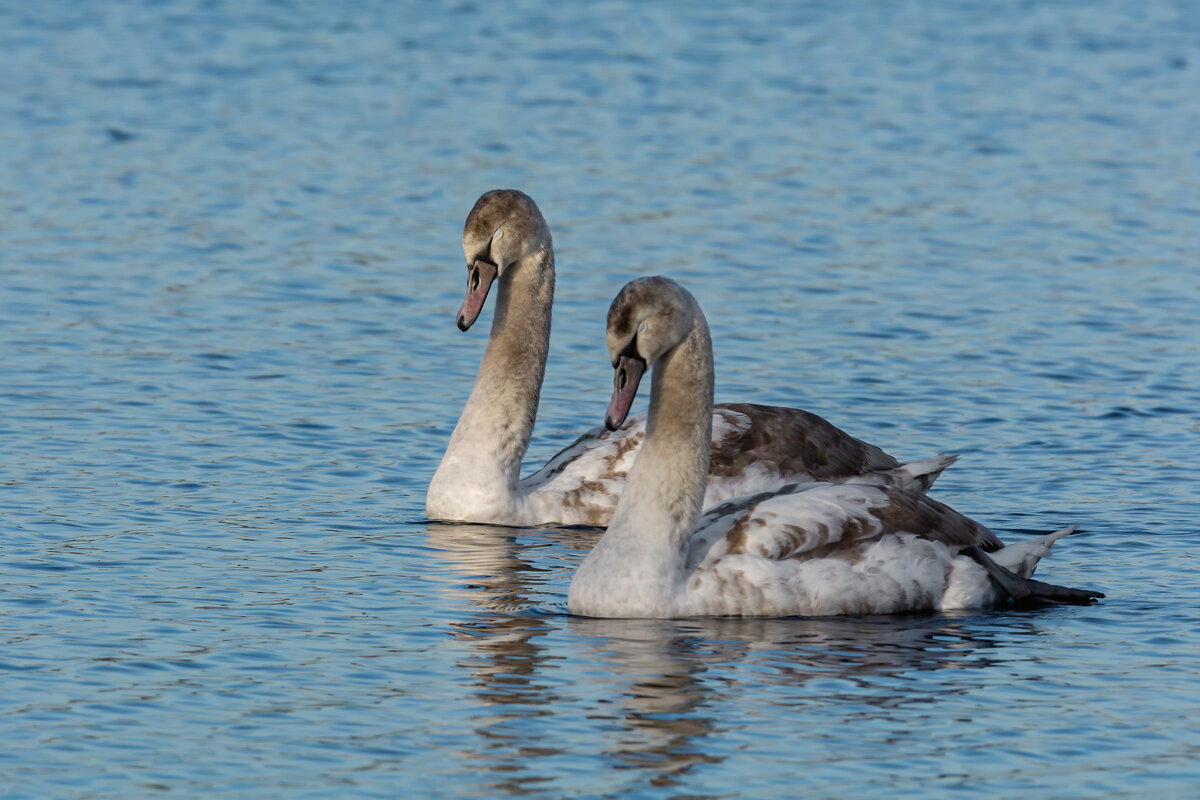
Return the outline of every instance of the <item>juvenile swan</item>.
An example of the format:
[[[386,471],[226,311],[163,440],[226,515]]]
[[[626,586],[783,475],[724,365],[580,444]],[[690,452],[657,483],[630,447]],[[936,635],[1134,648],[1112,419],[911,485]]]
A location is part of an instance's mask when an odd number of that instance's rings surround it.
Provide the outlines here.
[[[982,526],[919,493],[865,477],[854,482],[801,484],[730,500],[702,513],[709,462],[714,371],[709,329],[692,294],[665,277],[634,279],[619,292],[608,313],[607,344],[616,373],[613,397],[605,420],[609,429],[621,425],[638,387],[630,377],[653,368],[647,432],[606,533],[581,564],[570,585],[568,605],[572,614],[602,617],[778,616],[883,613],[971,608],[1008,601],[1089,603],[1101,593],[1053,586],[1029,579],[1038,561],[1071,527],[1035,540],[1005,547]]]
[[[468,273],[467,293],[457,316],[458,327],[465,331],[476,321],[493,283],[498,282],[495,313],[490,336],[474,387],[426,494],[429,519],[516,525],[550,524],[607,525],[617,502],[626,474],[645,435],[645,414],[634,415],[615,432],[595,427],[551,459],[540,471],[521,479],[521,467],[535,421],[549,344],[555,275],[551,230],[533,200],[518,190],[494,190],[481,195],[465,222],[463,241]],[[797,482],[840,481],[868,474],[883,482],[924,491],[955,457],[943,456],[902,464],[878,448],[850,436],[817,415],[797,409],[733,403],[711,409],[711,468],[704,504]],[[628,372],[628,379],[635,384],[639,376]]]

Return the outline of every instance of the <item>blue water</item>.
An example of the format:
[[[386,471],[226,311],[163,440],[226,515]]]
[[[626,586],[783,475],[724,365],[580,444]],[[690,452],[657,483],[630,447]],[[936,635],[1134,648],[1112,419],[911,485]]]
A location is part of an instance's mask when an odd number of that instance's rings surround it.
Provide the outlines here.
[[[1200,582],[1196,455],[1200,442],[1200,18],[1190,2],[1068,1],[1049,3],[690,4],[152,2],[0,3],[0,796],[71,797],[629,796],[646,797],[1194,797],[1200,784]],[[717,351],[718,399],[804,406],[902,458],[959,452],[934,494],[1011,539],[1077,522],[1084,531],[1059,546],[1042,574],[1109,594],[1094,608],[879,618],[642,622],[575,619],[564,614],[568,579],[597,533],[439,525],[424,521],[423,493],[473,380],[491,315],[465,335],[452,322],[464,284],[460,226],[478,193],[501,185],[525,189],[553,227],[560,266],[554,337],[531,467],[602,418],[612,378],[603,343],[604,309],[629,277],[662,272],[685,282],[708,312]]]

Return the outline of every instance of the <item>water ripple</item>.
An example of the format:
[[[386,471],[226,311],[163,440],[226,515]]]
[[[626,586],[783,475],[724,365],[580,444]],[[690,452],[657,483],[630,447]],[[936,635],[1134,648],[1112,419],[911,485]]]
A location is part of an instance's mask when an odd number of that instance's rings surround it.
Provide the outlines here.
[[[1114,0],[1031,6],[765,4],[752,6],[515,3],[500,16],[475,3],[413,10],[373,4],[32,4],[0,6],[0,247],[0,335],[6,375],[0,390],[3,691],[0,702],[4,796],[302,796],[485,795],[707,797],[1189,796],[1197,782],[1197,589],[1194,463],[1200,379],[1196,222],[1195,75],[1200,28],[1182,6]],[[715,338],[719,398],[803,406],[904,458],[954,451],[963,458],[938,481],[937,495],[1013,540],[1076,522],[1083,527],[1043,568],[1060,582],[1101,587],[1109,599],[1090,609],[825,620],[600,621],[566,615],[567,582],[599,532],[426,524],[422,496],[474,376],[491,312],[467,335],[452,326],[462,287],[461,220],[480,191],[510,184],[530,191],[552,222],[559,266],[554,339],[529,463],[544,459],[601,419],[611,378],[602,343],[604,305],[626,279],[661,272],[683,279],[705,307]]]

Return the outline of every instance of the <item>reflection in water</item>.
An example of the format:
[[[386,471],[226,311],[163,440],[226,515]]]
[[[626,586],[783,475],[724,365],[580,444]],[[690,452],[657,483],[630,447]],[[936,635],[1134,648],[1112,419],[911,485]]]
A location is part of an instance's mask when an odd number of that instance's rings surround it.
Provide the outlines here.
[[[569,529],[541,531],[473,524],[428,523],[427,540],[440,551],[437,566],[447,580],[438,583],[440,592],[475,612],[450,625],[457,640],[470,644],[469,655],[456,661],[456,667],[471,675],[474,693],[483,707],[500,707],[478,716],[477,739],[464,747],[460,755],[478,764],[479,768],[504,774],[502,779],[488,785],[490,789],[508,794],[529,794],[544,788],[548,778],[537,770],[541,760],[565,753],[559,744],[539,741],[530,735],[530,721],[555,714],[561,699],[552,684],[543,679],[549,657],[538,641],[556,628],[554,617],[529,613],[533,607],[556,602],[545,589],[551,569],[533,563],[543,550],[564,546],[578,555],[575,564],[603,533],[597,529]]]
[[[996,645],[994,637],[970,630],[966,619],[939,615],[918,617],[790,619],[617,620],[570,617],[570,633],[586,638],[581,648],[609,669],[600,672],[599,692],[620,705],[611,713],[622,729],[610,752],[615,765],[651,771],[654,785],[675,784],[697,764],[723,761],[704,740],[719,733],[726,705],[742,705],[738,698],[769,698],[767,712],[784,714],[799,704],[841,702],[884,707],[923,699],[911,689],[881,692],[879,684],[890,679],[904,680],[913,672],[957,668],[983,669],[995,662],[977,652]]]
[[[990,650],[1036,633],[1033,616],[991,615],[981,618],[1004,625],[982,625],[980,615],[831,618],[647,620],[593,619],[538,612],[548,608],[561,610],[570,575],[601,532],[575,529],[538,531],[478,525],[429,524],[428,541],[440,551],[441,590],[467,606],[467,616],[451,625],[458,640],[469,644],[470,652],[455,665],[470,674],[477,699],[488,708],[463,756],[506,776],[490,788],[519,794],[548,790],[551,770],[539,771],[539,762],[592,746],[609,768],[635,770],[637,783],[673,787],[699,766],[720,763],[732,753],[711,745],[713,735],[726,736],[720,722],[730,718],[723,708],[748,700],[765,705],[764,716],[774,718],[806,705],[841,703],[879,710],[970,690],[974,681],[913,680],[914,673],[984,669],[997,662]],[[540,741],[536,733],[554,724],[536,722],[574,705],[606,735],[596,742]],[[575,672],[588,678],[568,686],[559,679],[557,647],[589,659],[597,667]]]
[[[565,607],[565,594],[560,591],[559,581],[566,580],[604,532],[597,528],[527,529],[475,524],[427,523],[427,541],[439,551],[431,568],[439,570],[443,579],[438,588],[447,598],[462,601],[474,610],[483,609],[510,614],[558,606]]]
[[[726,756],[711,752],[704,741],[714,726],[714,719],[703,710],[713,689],[703,678],[711,658],[725,648],[722,642],[697,642],[684,623],[668,620],[622,620],[570,617],[570,633],[585,636],[584,649],[608,669],[598,672],[597,685],[604,705],[593,716],[613,721],[618,732],[613,741],[605,743],[605,753],[616,768],[637,769],[649,774],[652,785],[675,785],[684,774],[701,764],[719,763]]]
[[[430,522],[426,528],[427,541],[439,551],[437,562],[430,567],[440,570],[448,580],[438,589],[449,598],[463,600],[473,606],[499,612],[514,613],[526,610],[537,603],[544,580],[532,558],[559,537],[568,543],[575,542],[583,552],[590,548],[602,533],[597,529],[567,529],[555,531],[534,531],[526,529],[487,525]]]
[[[601,532],[594,530],[572,530],[533,533],[522,529],[483,525],[430,523],[427,528],[428,541],[441,551],[437,568],[453,580],[439,582],[439,591],[477,611],[486,611],[452,624],[457,639],[471,643],[474,655],[469,662],[458,664],[475,674],[483,697],[495,703],[521,703],[534,698],[525,696],[534,688],[525,685],[526,678],[536,672],[541,653],[534,640],[553,630],[546,618],[526,613],[545,598],[546,568],[534,565],[532,556],[558,539],[580,550],[589,549]]]

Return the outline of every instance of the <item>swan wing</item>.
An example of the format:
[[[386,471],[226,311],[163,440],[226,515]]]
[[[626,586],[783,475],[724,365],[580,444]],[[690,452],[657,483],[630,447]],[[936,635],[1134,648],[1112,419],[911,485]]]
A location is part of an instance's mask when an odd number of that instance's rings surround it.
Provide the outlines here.
[[[705,510],[690,543],[686,569],[703,569],[728,556],[745,555],[776,561],[834,558],[852,561],[861,558],[865,548],[891,534],[910,534],[918,538],[947,545],[952,551],[975,544],[987,550],[1000,549],[1000,541],[985,527],[924,494],[884,484],[849,482],[837,484],[823,483],[799,484],[728,501]]]
[[[879,482],[924,492],[944,469],[956,460],[956,456],[942,456],[903,464],[879,448],[854,437],[817,415],[801,409],[753,404],[723,404],[715,407],[709,486],[704,507],[737,497],[776,489],[785,484],[810,481],[833,482],[878,478]]]

